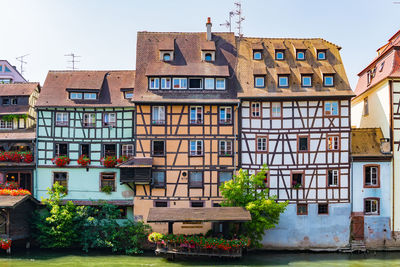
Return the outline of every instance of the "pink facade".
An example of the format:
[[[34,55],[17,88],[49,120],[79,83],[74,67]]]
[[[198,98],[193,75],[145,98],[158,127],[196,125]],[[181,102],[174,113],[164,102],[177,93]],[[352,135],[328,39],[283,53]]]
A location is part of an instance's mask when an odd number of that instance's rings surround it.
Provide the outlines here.
[[[17,67],[12,66],[7,60],[0,60],[0,83],[23,83],[27,82],[18,71],[16,68]]]

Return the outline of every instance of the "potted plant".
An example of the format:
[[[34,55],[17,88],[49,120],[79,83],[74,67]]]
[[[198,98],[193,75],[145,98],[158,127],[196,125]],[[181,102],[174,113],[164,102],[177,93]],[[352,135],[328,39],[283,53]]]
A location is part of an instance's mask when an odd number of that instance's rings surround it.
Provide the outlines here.
[[[108,185],[106,185],[102,187],[101,190],[103,192],[107,194],[111,194],[111,193],[113,190],[112,186]]]
[[[115,156],[107,156],[103,158],[102,157],[101,161],[104,166],[108,168],[113,168],[117,164],[117,160]]]
[[[85,156],[84,154],[80,156],[77,161],[78,164],[84,167],[88,166],[91,162],[90,158],[86,155]]]
[[[53,164],[55,164],[59,167],[62,167],[70,163],[70,158],[67,156],[59,156],[52,159]]]
[[[128,157],[124,155],[120,157],[119,157],[117,161],[118,163],[122,163],[128,160]]]
[[[22,154],[23,161],[26,163],[32,163],[33,161],[33,154],[30,152],[26,152]]]
[[[295,189],[297,189],[301,188],[302,185],[301,184],[296,182],[297,181],[293,181],[292,183],[292,187]]]

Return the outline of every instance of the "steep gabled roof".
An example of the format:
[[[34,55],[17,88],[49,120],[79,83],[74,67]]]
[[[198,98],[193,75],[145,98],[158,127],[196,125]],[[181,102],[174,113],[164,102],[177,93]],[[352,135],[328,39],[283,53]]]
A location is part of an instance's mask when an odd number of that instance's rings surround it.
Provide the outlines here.
[[[135,70],[126,70],[124,71],[49,71],[38,100],[36,104],[37,107],[72,107],[76,106],[85,107],[122,106],[130,106],[129,100],[124,98],[124,95],[121,90],[130,88],[133,89],[135,85]],[[99,91],[99,99],[87,101],[83,100],[70,100],[68,91],[72,89],[75,90],[92,90]]]
[[[371,158],[390,158],[393,156],[389,153],[382,153],[381,148],[381,139],[383,138],[383,134],[380,128],[354,128],[351,130],[352,134],[351,155],[354,158],[362,159]]]
[[[37,88],[39,92],[40,90],[40,84],[37,82],[31,82],[27,83],[20,83],[4,84],[0,84],[0,96],[30,96]]]

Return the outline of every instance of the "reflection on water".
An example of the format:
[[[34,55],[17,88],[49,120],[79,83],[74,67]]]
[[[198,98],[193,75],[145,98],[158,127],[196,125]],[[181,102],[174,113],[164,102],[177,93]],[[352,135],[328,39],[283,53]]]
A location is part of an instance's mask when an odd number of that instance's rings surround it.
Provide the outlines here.
[[[142,256],[107,255],[99,252],[95,253],[83,254],[80,252],[45,251],[33,250],[29,252],[21,251],[14,251],[12,256],[6,256],[1,250],[0,259],[0,267],[18,267],[43,266],[47,267],[54,266],[106,266],[110,267],[115,266],[198,266],[305,266],[321,266],[325,267],[332,266],[348,267],[375,266],[400,266],[400,252],[384,252],[364,254],[315,253],[290,253],[268,252],[256,252],[250,253],[239,260],[230,260],[202,258],[192,258],[180,259],[170,262],[162,258],[153,256],[150,252]]]

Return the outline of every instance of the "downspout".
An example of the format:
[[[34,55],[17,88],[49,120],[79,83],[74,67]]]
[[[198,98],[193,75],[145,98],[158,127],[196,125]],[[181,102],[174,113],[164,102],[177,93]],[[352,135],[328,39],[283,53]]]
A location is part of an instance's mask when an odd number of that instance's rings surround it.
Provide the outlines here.
[[[389,88],[390,98],[389,96],[390,102],[390,125],[389,125],[391,145],[391,150],[393,154],[391,163],[392,167],[392,237],[395,229],[395,172],[394,151],[394,138],[393,127],[394,123],[393,112],[393,81],[391,78],[389,81]]]
[[[236,108],[237,114],[237,120],[236,127],[234,127],[234,133],[235,141],[237,144],[237,151],[235,151],[234,156],[234,175],[236,175],[237,167],[237,161],[239,157],[238,155],[241,153],[239,153],[241,145],[240,142],[237,137],[238,135],[238,131],[240,123],[240,103],[239,101]]]
[[[38,196],[38,120],[38,109],[36,109],[36,134],[34,143],[35,143],[34,153],[35,163],[34,180],[33,178],[34,186],[34,197],[37,198]]]

